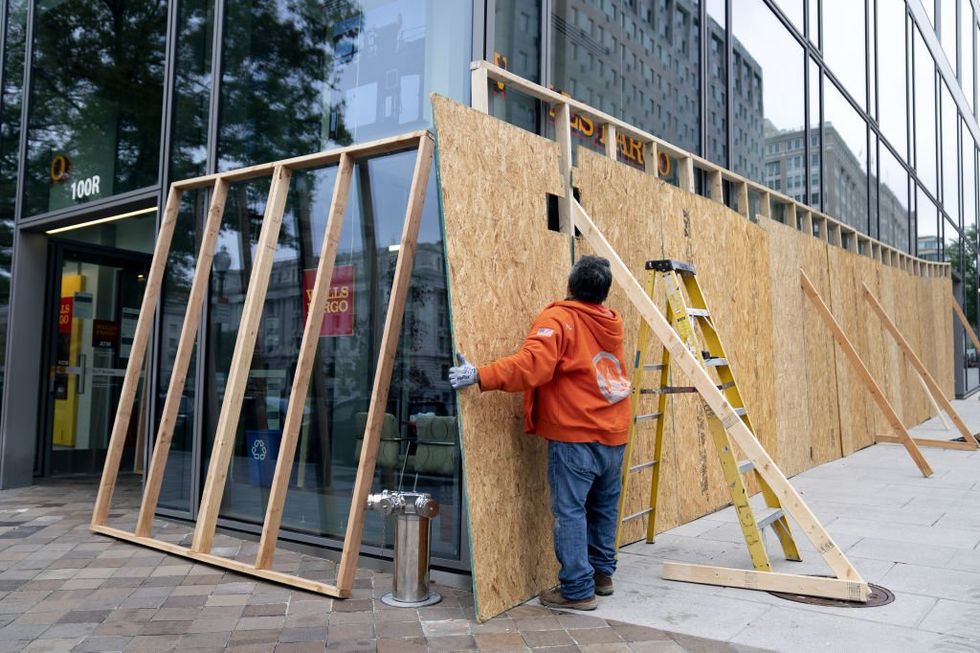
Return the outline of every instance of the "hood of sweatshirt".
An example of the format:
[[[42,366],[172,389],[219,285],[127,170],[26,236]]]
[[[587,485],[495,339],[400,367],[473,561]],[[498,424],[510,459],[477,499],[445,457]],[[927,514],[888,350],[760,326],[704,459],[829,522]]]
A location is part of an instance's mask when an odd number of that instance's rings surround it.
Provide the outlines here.
[[[617,346],[622,346],[623,330],[622,322],[616,310],[606,307],[601,304],[595,304],[572,300],[565,300],[551,303],[548,308],[554,307],[561,308],[575,313],[576,317],[590,330],[599,345],[605,349],[612,350]]]

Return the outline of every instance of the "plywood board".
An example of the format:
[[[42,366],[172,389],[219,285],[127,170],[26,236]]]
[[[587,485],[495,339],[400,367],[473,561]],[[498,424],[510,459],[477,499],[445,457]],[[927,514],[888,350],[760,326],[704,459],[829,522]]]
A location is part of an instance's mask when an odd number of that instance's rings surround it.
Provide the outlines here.
[[[798,279],[791,273],[796,269],[803,269],[822,293],[829,294],[828,245],[823,241],[805,236],[795,229],[774,221],[760,222],[768,233],[773,307],[773,348],[774,382],[779,391],[776,396],[776,459],[784,473],[792,475],[841,456],[839,419],[836,382],[835,347],[832,336],[806,303]]]
[[[546,194],[562,195],[564,185],[558,171],[557,144],[437,96],[433,98],[455,347],[476,365],[513,353],[521,344],[534,317],[549,303],[564,297],[571,259],[569,238],[547,230]],[[545,440],[523,434],[522,395],[498,392],[482,393],[474,389],[459,394],[459,410],[477,615],[483,621],[555,584],[558,567],[553,554]]]
[[[693,263],[758,436],[769,451],[775,448],[775,405],[772,360],[771,300],[769,278],[769,248],[763,230],[716,202],[688,193],[580,147],[573,179],[584,207],[638,279],[643,277],[646,260],[669,258]],[[666,416],[657,530],[668,529],[714,510],[730,501],[710,435],[701,399],[695,395],[671,395]],[[617,286],[607,302],[623,314],[626,330],[626,351],[634,351],[640,316]],[[627,513],[639,511],[649,499],[649,471],[643,471],[630,482]],[[635,445],[634,464],[652,459],[652,427]],[[639,519],[624,529],[624,543],[642,538],[646,527]],[[660,362],[659,347],[648,362]],[[676,374],[674,384],[685,384],[684,377]],[[642,412],[653,412],[653,400]],[[662,307],[664,298],[658,295],[654,300]]]
[[[836,247],[829,247],[828,252],[831,291],[828,301],[833,313],[862,359],[866,360],[871,350],[867,327],[867,314],[860,285],[866,278],[867,270],[863,262],[874,265],[870,258],[863,257]],[[875,413],[877,409],[872,405],[870,397],[852,365],[842,356],[836,356],[842,454],[847,455],[874,443]]]

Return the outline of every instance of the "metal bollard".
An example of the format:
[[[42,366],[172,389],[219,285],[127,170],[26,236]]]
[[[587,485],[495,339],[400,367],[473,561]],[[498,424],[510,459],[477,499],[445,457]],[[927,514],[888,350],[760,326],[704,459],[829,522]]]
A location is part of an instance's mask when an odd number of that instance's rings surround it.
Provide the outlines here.
[[[429,589],[430,537],[430,522],[439,512],[439,503],[426,493],[406,492],[391,492],[385,490],[378,494],[369,495],[367,502],[368,509],[379,511],[386,515],[396,515],[396,526],[394,556],[393,590],[380,598],[383,603],[397,607],[422,607],[441,602],[441,596]]]

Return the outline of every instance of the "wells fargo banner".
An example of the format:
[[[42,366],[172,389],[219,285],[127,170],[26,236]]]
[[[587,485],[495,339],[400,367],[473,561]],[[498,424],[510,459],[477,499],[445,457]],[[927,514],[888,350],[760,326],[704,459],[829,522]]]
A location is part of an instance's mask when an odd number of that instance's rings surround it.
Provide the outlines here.
[[[354,277],[354,265],[334,267],[327,301],[320,333],[320,337],[345,336],[354,335],[354,302],[355,298]],[[304,323],[307,318],[312,297],[316,274],[316,269],[305,269],[303,273],[303,315]]]

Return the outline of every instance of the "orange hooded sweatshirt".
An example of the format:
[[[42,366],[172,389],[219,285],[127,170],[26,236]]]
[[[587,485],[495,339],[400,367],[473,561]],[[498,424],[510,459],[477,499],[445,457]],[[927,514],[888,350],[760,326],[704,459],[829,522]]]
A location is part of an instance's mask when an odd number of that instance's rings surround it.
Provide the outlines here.
[[[626,444],[631,416],[630,385],[624,355],[622,319],[618,313],[601,305],[574,301],[559,301],[551,304],[535,319],[521,350],[478,369],[481,390],[524,391],[524,431],[549,439],[568,442],[597,442],[612,446]]]

